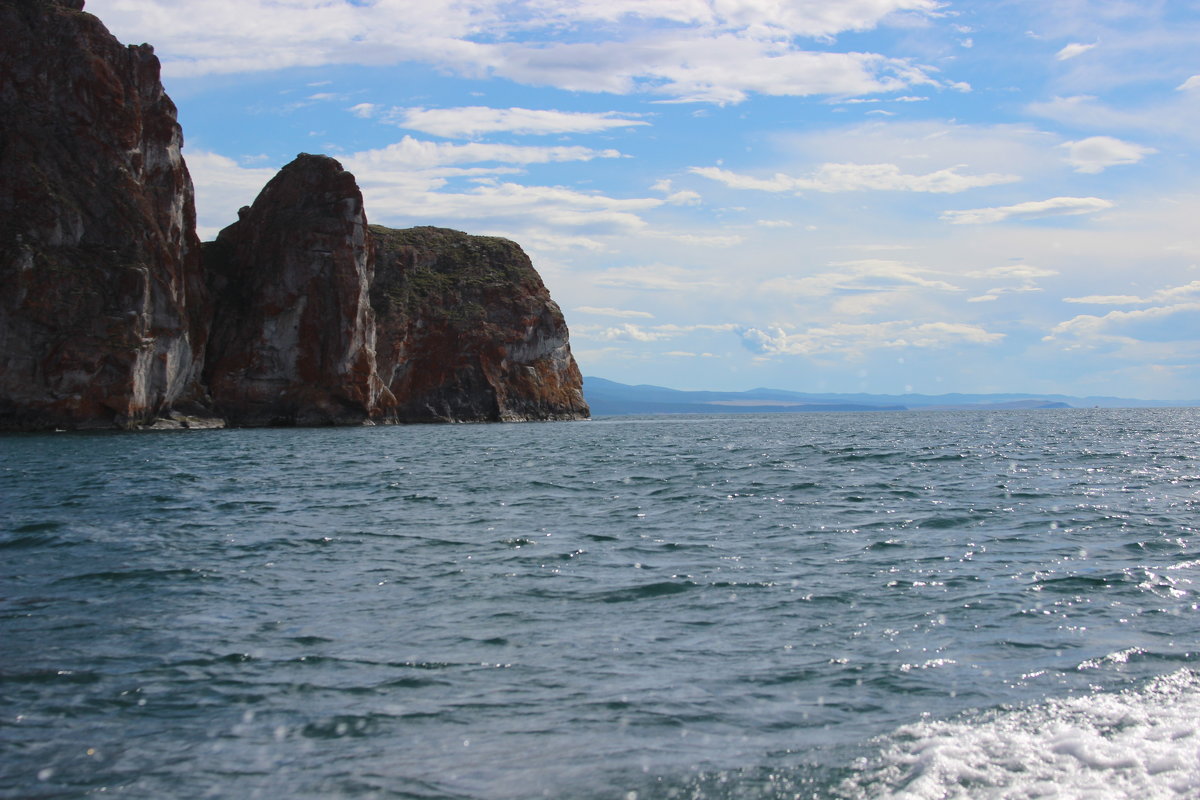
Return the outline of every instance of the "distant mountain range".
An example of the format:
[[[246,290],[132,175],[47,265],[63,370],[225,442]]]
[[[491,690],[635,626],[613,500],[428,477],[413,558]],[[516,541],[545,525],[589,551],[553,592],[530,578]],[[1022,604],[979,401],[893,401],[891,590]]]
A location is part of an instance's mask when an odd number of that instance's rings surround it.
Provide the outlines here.
[[[859,393],[804,393],[762,388],[740,392],[684,391],[649,385],[628,385],[597,377],[585,377],[584,394],[594,416],[649,414],[703,413],[708,414],[832,411],[887,411],[933,409],[1036,409],[1082,407],[1165,407],[1173,404],[1151,401],[1110,397],[1076,397],[1059,395],[1007,394],[882,395]]]

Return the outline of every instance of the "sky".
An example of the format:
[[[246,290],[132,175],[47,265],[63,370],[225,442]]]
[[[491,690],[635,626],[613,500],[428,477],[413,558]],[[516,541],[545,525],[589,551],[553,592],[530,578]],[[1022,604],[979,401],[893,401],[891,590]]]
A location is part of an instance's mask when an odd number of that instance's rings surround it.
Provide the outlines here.
[[[1200,402],[1200,1],[1166,0],[121,0],[86,1],[121,42],[153,44],[184,129],[184,153],[195,184],[201,239],[212,239],[281,167],[301,152],[331,154],[357,176],[370,222],[396,227],[434,225],[514,239],[526,250],[567,318],[574,353],[585,375],[685,389],[903,393],[1030,392]]]

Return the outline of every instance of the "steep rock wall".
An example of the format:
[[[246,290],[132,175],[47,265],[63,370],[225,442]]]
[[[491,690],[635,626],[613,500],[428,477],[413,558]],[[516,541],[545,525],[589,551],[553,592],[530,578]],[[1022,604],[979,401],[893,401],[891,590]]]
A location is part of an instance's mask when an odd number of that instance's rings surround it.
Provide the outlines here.
[[[0,0],[0,403],[0,429],[128,426],[150,419],[177,404],[201,397],[197,379],[205,345],[207,315],[191,180],[181,155],[182,137],[175,108],[159,81],[159,63],[149,45],[123,47],[78,0]]]
[[[502,238],[475,236],[444,228],[424,227],[399,230],[372,225],[376,262],[371,301],[377,316],[377,363],[380,377],[395,399],[394,407],[382,410],[385,418],[397,422],[550,420],[587,418],[588,408],[583,396],[581,374],[571,354],[566,322],[525,253],[517,244]]]
[[[353,176],[331,157],[301,154],[266,185],[251,207],[241,209],[237,222],[221,231],[215,243],[206,246],[206,261],[216,308],[205,376],[217,412],[236,425],[281,425],[359,424],[392,402],[375,373],[375,319],[367,296],[373,275],[372,247],[361,195]]]
[[[76,0],[0,0],[0,430],[217,424],[182,417],[213,412],[235,425],[303,425],[396,422],[574,419],[588,415],[579,372],[571,355],[564,320],[525,254],[513,242],[434,228],[369,230],[356,180],[330,157],[302,155],[282,170],[201,256],[191,180],[181,155],[182,135],[150,45],[124,47]]]

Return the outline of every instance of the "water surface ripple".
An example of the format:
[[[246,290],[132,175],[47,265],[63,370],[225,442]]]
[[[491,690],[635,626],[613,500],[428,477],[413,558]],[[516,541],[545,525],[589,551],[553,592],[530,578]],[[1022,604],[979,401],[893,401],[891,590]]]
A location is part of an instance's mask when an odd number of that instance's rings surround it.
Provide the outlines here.
[[[1197,579],[1200,574],[1200,410],[1080,410],[627,418],[556,424],[6,436],[0,446],[0,797],[77,797],[104,791],[131,797],[698,798],[1035,796],[1042,781],[1153,798],[1200,793]]]

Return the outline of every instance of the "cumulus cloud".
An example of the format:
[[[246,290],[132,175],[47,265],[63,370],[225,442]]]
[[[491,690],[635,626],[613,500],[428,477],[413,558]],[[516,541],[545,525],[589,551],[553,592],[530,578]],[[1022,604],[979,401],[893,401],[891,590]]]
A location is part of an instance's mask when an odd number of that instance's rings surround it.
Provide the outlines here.
[[[588,336],[585,329],[583,337],[606,341],[616,341],[651,342],[670,337],[674,334],[648,330],[631,323],[627,323],[619,326],[606,328]]]
[[[675,190],[671,179],[664,178],[657,181],[652,185],[652,189],[667,195],[666,202],[671,205],[691,206],[700,205],[702,201],[701,195],[695,191],[687,190]]]
[[[648,225],[638,212],[660,206],[663,202],[655,198],[615,198],[599,193],[586,193],[559,186],[527,186],[510,182],[484,181],[466,192],[433,191],[411,194],[401,190],[397,181],[378,180],[374,176],[360,181],[368,207],[378,216],[413,220],[480,219],[501,222],[507,227],[523,227],[533,219],[539,226],[563,230],[590,231],[609,235],[642,231]]]
[[[698,205],[702,202],[702,198],[699,193],[689,190],[683,190],[674,192],[667,196],[666,202],[671,205],[684,205],[691,206]]]
[[[714,2],[680,2],[676,0],[534,0],[528,4],[543,21],[567,24],[588,21],[613,23],[631,18],[710,27],[715,29],[752,30],[823,39],[847,31],[863,31],[877,26],[891,15],[907,12],[925,15],[937,12],[942,3],[933,0],[841,0],[837,3],[817,2],[761,2],[750,0],[718,0]]]
[[[649,125],[648,122],[614,112],[566,112],[554,110],[538,110],[515,107],[505,109],[479,106],[469,106],[442,109],[410,108],[395,108],[381,114],[385,120],[398,126],[445,138],[473,138],[484,134],[503,133],[523,135],[579,134],[603,132],[613,129]]]
[[[801,333],[789,334],[781,328],[763,329],[751,327],[740,330],[743,346],[764,357],[793,355],[806,356],[829,354],[857,357],[873,350],[907,348],[943,348],[966,344],[983,345],[998,343],[1005,338],[1005,334],[989,332],[980,326],[962,323],[939,322],[917,323],[910,320],[862,324],[836,323],[831,325],[811,328]]]
[[[1010,219],[1033,219],[1052,216],[1064,216],[1088,214],[1105,210],[1114,206],[1111,201],[1094,197],[1056,197],[1041,201],[1032,201],[1009,206],[960,210],[947,210],[940,218],[953,224],[981,224],[1001,222]]]
[[[558,186],[528,186],[502,179],[532,164],[618,157],[618,151],[563,146],[533,147],[479,143],[460,144],[429,142],[407,137],[387,147],[340,156],[341,163],[357,177],[373,221],[395,224],[443,223],[447,220],[471,220],[474,230],[512,235],[520,230],[523,242],[540,247],[601,249],[603,245],[592,236],[639,233],[649,228],[641,213],[664,206],[666,200],[655,197],[615,197]],[[186,157],[197,187],[197,209],[201,235],[206,238],[236,219],[237,208],[250,202],[277,171],[273,168],[249,168],[216,153],[188,150]],[[458,189],[455,182],[468,184]]]
[[[767,179],[742,174],[716,167],[691,167],[691,172],[738,189],[751,189],[770,192],[797,192],[900,191],[937,193],[957,193],[973,188],[1013,182],[1019,180],[1018,176],[1005,174],[963,175],[958,172],[962,165],[918,175],[904,173],[896,164],[825,163],[810,176],[798,177],[777,173]]]
[[[811,51],[799,50],[789,44],[728,33],[709,35],[690,33],[627,42],[563,43],[536,48],[513,44],[489,45],[499,49],[491,73],[525,84],[551,86],[572,91],[622,94],[645,93],[664,95],[678,102],[741,103],[752,93],[773,96],[807,96],[823,94],[856,95],[900,90],[916,85],[937,83],[926,71],[908,61],[872,53]]]
[[[214,239],[219,230],[237,220],[237,211],[240,207],[251,204],[263,187],[278,171],[273,168],[250,168],[242,166],[232,159],[209,151],[188,149],[186,161],[195,186],[198,233],[202,240]]]
[[[119,38],[128,41],[154,41],[168,76],[195,76],[341,64],[380,66],[419,61],[461,75],[502,77],[526,84],[586,92],[653,93],[678,101],[739,102],[752,93],[786,96],[890,92],[937,81],[910,60],[860,52],[809,51],[796,46],[796,37],[816,37],[827,45],[838,32],[871,30],[896,12],[930,16],[942,5],[934,0],[849,0],[839,3],[596,1],[510,3],[505,0],[425,0],[421,14],[413,14],[410,0],[378,0],[369,4],[344,0],[206,0],[203,27],[176,11],[169,0],[90,0],[89,9],[100,15]],[[488,33],[504,31],[499,42]]]
[[[1043,340],[1048,342],[1058,339],[1072,339],[1078,342],[1077,346],[1090,346],[1114,341],[1127,342],[1136,341],[1137,327],[1182,315],[1200,316],[1200,302],[1188,302],[1129,311],[1115,310],[1101,316],[1093,315],[1079,315],[1056,325]],[[1177,341],[1193,341],[1195,337],[1183,334],[1183,326],[1175,326],[1175,335],[1167,338]]]
[[[1180,91],[1190,91],[1200,89],[1200,74],[1191,76],[1176,88]]]
[[[1072,43],[1067,45],[1057,52],[1055,56],[1056,60],[1063,61],[1074,58],[1092,49],[1097,46],[1096,44]]]
[[[360,152],[349,157],[349,161],[367,170],[408,169],[430,168],[455,164],[495,162],[520,165],[557,162],[588,161],[597,158],[618,158],[622,154],[614,149],[598,150],[577,146],[556,146],[546,147],[480,143],[458,144],[424,141],[406,135],[401,141],[380,149]]]
[[[1066,160],[1074,167],[1076,172],[1093,174],[1098,173],[1111,166],[1134,164],[1140,162],[1145,156],[1158,152],[1154,149],[1106,136],[1095,136],[1076,141],[1065,142],[1060,146],[1067,150]]]

